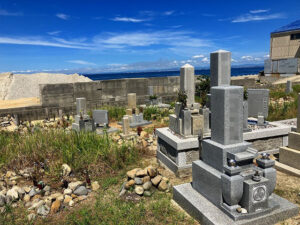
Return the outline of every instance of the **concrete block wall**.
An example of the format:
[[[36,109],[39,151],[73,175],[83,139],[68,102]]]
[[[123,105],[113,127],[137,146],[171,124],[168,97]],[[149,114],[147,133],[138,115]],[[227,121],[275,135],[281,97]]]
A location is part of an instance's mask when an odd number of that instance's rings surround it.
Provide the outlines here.
[[[153,78],[141,78],[127,79],[111,80],[87,82],[83,83],[41,84],[40,87],[40,100],[41,104],[40,106],[24,107],[9,109],[4,109],[0,110],[0,116],[4,116],[8,114],[12,115],[17,114],[20,120],[29,120],[44,119],[46,116],[46,108],[52,118],[54,115],[58,116],[58,110],[62,109],[65,114],[74,114],[76,108],[75,104],[76,98],[85,97],[87,101],[87,109],[90,110],[109,105],[114,106],[127,106],[127,93],[136,93],[137,97],[137,104],[146,104],[149,100],[149,86],[153,86],[153,94],[162,97],[163,102],[168,102],[173,101],[176,99],[179,88],[179,77],[155,77]]]

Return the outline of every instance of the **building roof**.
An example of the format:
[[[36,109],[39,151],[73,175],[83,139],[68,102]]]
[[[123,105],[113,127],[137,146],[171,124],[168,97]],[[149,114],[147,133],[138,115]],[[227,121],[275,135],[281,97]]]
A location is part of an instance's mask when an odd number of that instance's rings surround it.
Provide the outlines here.
[[[277,33],[287,32],[289,31],[300,30],[300,20],[296,20],[298,21],[295,21],[287,25],[281,27],[272,32],[272,34]]]

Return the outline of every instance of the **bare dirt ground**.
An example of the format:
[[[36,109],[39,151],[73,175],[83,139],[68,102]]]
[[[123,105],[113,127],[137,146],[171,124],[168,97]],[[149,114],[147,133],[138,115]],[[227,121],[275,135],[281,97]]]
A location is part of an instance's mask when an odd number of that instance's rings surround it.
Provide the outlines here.
[[[36,97],[32,97],[30,98],[24,98],[12,100],[0,100],[0,109],[16,108],[20,107],[33,106],[40,105],[40,99]]]

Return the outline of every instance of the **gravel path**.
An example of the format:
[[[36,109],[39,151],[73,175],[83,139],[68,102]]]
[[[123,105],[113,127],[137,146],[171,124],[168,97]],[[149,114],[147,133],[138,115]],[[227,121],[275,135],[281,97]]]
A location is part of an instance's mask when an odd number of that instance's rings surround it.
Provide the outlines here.
[[[64,74],[41,73],[31,74],[11,74],[5,73],[7,74],[0,74],[0,100],[10,100],[22,98],[26,98],[39,97],[39,84],[46,84],[65,83],[88,82],[93,81],[88,78],[77,74],[68,75]]]

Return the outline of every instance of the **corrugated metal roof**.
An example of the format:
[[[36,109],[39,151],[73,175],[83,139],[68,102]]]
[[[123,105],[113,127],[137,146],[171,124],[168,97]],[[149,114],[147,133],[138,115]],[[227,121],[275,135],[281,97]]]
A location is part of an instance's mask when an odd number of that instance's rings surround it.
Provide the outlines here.
[[[272,34],[275,33],[288,32],[286,31],[300,30],[300,20],[296,20],[298,21],[295,21],[289,24],[279,28],[272,32]]]

